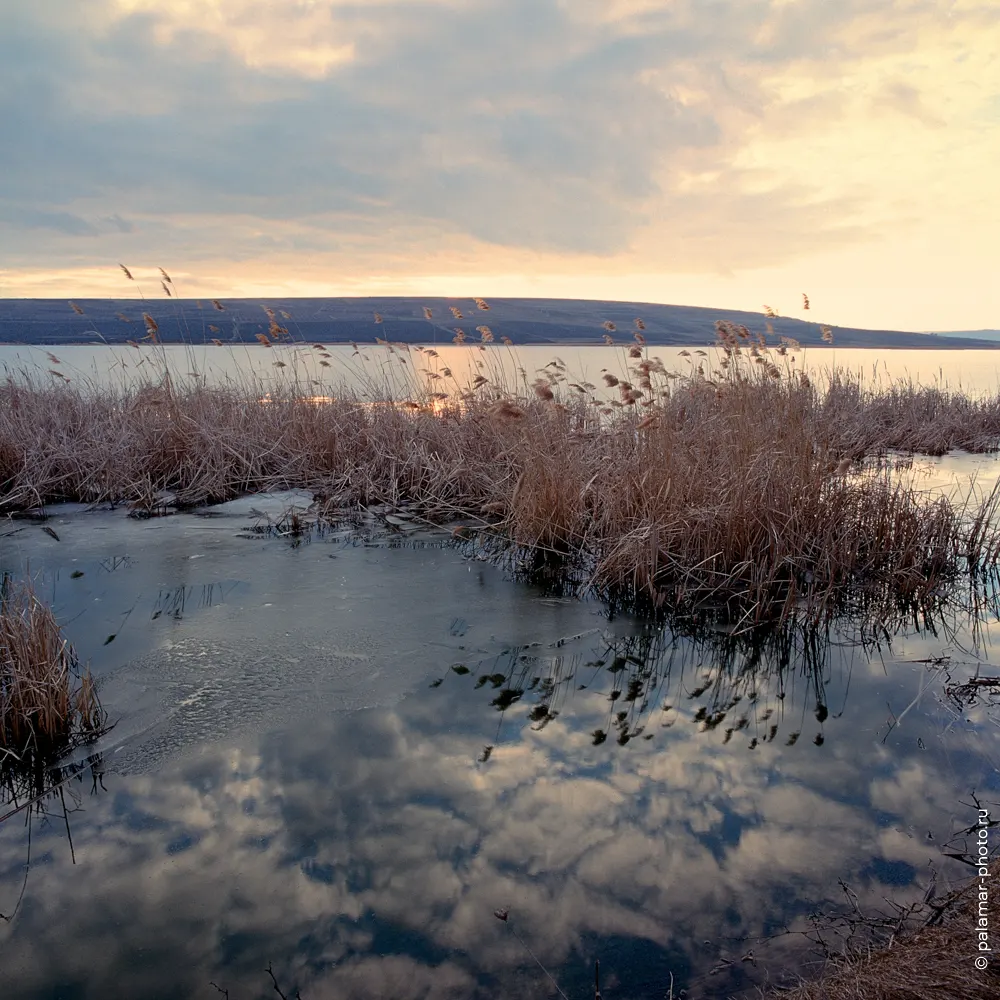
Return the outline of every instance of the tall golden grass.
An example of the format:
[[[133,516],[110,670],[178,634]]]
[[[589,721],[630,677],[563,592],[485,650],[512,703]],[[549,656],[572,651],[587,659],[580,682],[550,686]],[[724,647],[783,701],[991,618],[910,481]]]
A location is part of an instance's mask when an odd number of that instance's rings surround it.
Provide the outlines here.
[[[2,771],[6,771],[13,761],[21,765],[30,760],[49,759],[101,731],[106,721],[91,675],[81,668],[72,648],[64,637],[51,610],[38,599],[29,580],[18,582],[5,574],[0,591],[0,750],[4,758]]]
[[[219,387],[162,378],[98,388],[26,374],[0,384],[0,510],[15,511],[62,499],[123,502],[152,512],[169,491],[180,505],[203,504],[265,489],[311,489],[326,510],[376,502],[406,507],[433,521],[476,517],[515,545],[588,564],[592,586],[605,595],[674,606],[722,604],[750,623],[801,612],[821,618],[855,594],[877,602],[930,599],[961,573],[993,566],[1000,553],[996,516],[1000,493],[962,502],[923,494],[880,463],[859,461],[895,448],[939,453],[955,446],[985,451],[1000,444],[1000,399],[982,400],[913,385],[874,389],[836,371],[822,389],[786,364],[787,345],[771,350],[743,328],[719,324],[721,359],[714,367],[693,358],[686,373],[668,372],[637,332],[635,345],[622,351],[621,377],[606,371],[602,389],[574,380],[561,361],[511,383],[491,361],[465,386],[436,360],[402,398],[386,384],[338,388],[319,406],[310,380],[287,378],[262,406],[263,387],[250,378]]]
[[[881,947],[854,948],[832,960],[821,977],[789,989],[769,990],[763,1000],[990,1000],[1000,994],[1000,976],[991,957],[986,969],[978,970],[974,964],[977,957],[975,929],[980,883],[978,877],[950,896],[947,920],[893,936]],[[1000,888],[998,869],[994,866],[988,877],[982,880],[992,898]]]

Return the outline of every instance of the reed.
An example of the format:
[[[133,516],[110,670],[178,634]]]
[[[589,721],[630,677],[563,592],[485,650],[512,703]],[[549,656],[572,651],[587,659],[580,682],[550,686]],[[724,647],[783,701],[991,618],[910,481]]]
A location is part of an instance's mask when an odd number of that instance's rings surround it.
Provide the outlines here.
[[[589,583],[603,596],[677,608],[715,605],[748,624],[803,613],[819,620],[854,600],[885,609],[897,600],[929,601],[966,571],[985,571],[998,560],[997,490],[973,502],[926,495],[878,459],[893,448],[939,452],[955,447],[983,450],[1000,446],[1000,398],[982,400],[907,384],[873,389],[839,371],[818,386],[788,365],[788,344],[772,349],[743,329],[720,323],[718,355],[690,356],[688,372],[668,372],[636,332],[634,346],[621,350],[620,376],[606,371],[602,388],[575,379],[557,359],[536,374],[510,378],[496,359],[506,347],[468,344],[478,362],[469,384],[461,384],[435,352],[381,342],[386,361],[377,380],[356,372],[355,387],[317,386],[293,355],[270,391],[251,376],[219,386],[165,376],[122,382],[111,389],[24,371],[0,384],[0,509],[10,513],[58,500],[128,502],[137,513],[156,513],[167,493],[178,506],[210,503],[261,490],[311,489],[326,513],[373,502],[405,507],[430,521],[475,520],[515,546],[587,567]]]
[[[922,927],[890,935],[880,948],[870,942],[833,957],[824,973],[817,979],[789,989],[770,990],[762,994],[765,1000],[929,1000],[988,1000],[998,995],[1000,978],[991,961],[982,971],[973,964],[978,957],[974,932],[981,880],[975,879],[949,896],[946,919],[929,921]],[[1000,885],[997,866],[993,866],[988,877],[981,879],[992,897]],[[943,905],[936,907],[938,914],[945,911]]]
[[[38,599],[29,580],[18,582],[5,574],[0,592],[0,751],[4,758],[4,770],[14,762],[23,765],[26,760],[54,759],[57,755],[98,734],[107,723],[91,675],[79,665],[74,651],[62,634],[51,610]]]

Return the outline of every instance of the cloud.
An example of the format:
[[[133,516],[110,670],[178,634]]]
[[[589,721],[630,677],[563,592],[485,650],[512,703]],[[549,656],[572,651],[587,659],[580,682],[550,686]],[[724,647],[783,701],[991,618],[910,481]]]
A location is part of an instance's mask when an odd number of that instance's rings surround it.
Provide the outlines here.
[[[34,9],[6,0],[0,68],[0,128],[20,138],[0,151],[0,195],[31,213],[66,213],[95,228],[84,250],[23,223],[0,265],[25,271],[74,267],[122,258],[233,273],[237,264],[253,261],[260,272],[286,276],[309,267],[359,282],[463,273],[631,273],[718,274],[789,265],[806,255],[865,246],[953,217],[970,190],[985,194],[998,129],[981,125],[1000,86],[988,39],[1000,37],[1000,16],[990,4],[919,0],[674,3],[627,0],[612,5],[552,0],[401,0],[378,2],[315,0],[263,6],[249,1],[59,0]],[[100,223],[116,215],[134,222],[130,233]],[[886,142],[899,150],[888,173]],[[937,201],[931,211],[922,194],[932,188]],[[962,190],[949,183],[962,169]]]
[[[135,227],[133,223],[123,218],[116,213],[116,214],[102,218],[101,222],[112,227],[120,233],[127,234],[135,231]]]
[[[288,0],[280,6],[262,6],[249,0],[224,0],[210,4],[179,1],[165,4],[156,0],[117,0],[112,6],[123,19],[147,18],[153,24],[152,35],[157,44],[167,48],[207,37],[252,69],[322,78],[335,68],[355,59],[355,42],[334,16],[335,5]]]
[[[0,224],[14,229],[47,230],[70,236],[93,235],[97,233],[97,228],[91,223],[77,215],[64,211],[49,211],[42,209],[32,209],[9,203],[0,202]]]
[[[883,107],[910,117],[929,127],[940,128],[945,126],[944,120],[936,115],[928,111],[920,92],[915,86],[899,81],[885,84],[881,94],[875,100],[876,107]]]

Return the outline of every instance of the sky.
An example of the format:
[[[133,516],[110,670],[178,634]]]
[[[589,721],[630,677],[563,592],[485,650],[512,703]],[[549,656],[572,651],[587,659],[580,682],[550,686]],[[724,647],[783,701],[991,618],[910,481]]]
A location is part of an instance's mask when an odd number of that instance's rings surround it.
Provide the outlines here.
[[[392,295],[562,297],[746,308],[858,327],[927,330],[1000,328],[997,233],[1000,228],[1000,4],[990,0],[47,0],[0,0],[0,297],[138,297],[117,264],[126,264],[151,295],[163,266],[183,297]]]

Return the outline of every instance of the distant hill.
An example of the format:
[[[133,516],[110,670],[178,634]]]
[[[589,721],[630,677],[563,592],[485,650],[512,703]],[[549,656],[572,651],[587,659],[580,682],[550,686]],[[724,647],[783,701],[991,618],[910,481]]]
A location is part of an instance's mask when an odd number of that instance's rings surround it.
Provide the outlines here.
[[[929,334],[932,336],[946,336],[952,338],[969,338],[984,341],[1000,341],[1000,330],[990,329],[980,329],[982,330],[960,331],[949,331],[943,334]]]
[[[264,308],[270,308],[294,340],[331,343],[371,342],[377,338],[412,343],[451,342],[457,326],[472,339],[480,338],[475,327],[488,324],[497,340],[506,335],[516,344],[601,343],[606,320],[616,324],[615,340],[630,340],[637,316],[646,324],[644,334],[650,344],[703,346],[714,343],[716,319],[745,325],[755,332],[765,332],[766,317],[758,313],[690,306],[561,299],[490,299],[488,311],[479,310],[472,299],[380,297],[348,298],[226,299],[218,310],[210,300],[77,300],[82,316],[63,299],[0,299],[0,342],[49,345],[98,342],[119,343],[141,339],[146,333],[141,314],[148,313],[158,325],[160,340],[165,343],[202,343],[217,339],[231,343],[254,343],[258,334],[267,334],[269,321]],[[909,348],[1000,347],[1000,333],[925,334],[832,326],[835,347]],[[787,336],[809,346],[824,348],[819,323],[781,317],[771,320],[774,337]],[[430,322],[423,317],[425,306],[433,312]],[[375,312],[384,317],[381,325],[374,323]],[[451,306],[462,313],[460,320],[451,314]]]

